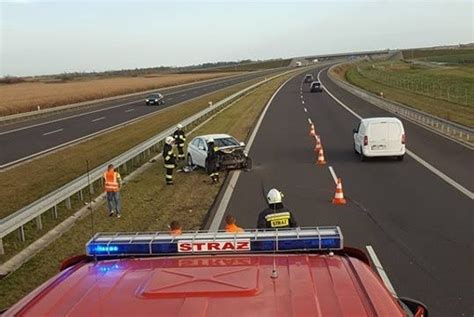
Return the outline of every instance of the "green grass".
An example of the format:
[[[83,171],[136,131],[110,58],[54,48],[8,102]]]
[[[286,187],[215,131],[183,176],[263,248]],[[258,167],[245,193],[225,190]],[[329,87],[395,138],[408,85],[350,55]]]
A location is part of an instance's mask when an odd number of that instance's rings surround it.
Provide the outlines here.
[[[448,120],[470,127],[474,127],[474,67],[469,66],[447,67],[430,67],[422,65],[399,62],[377,62],[373,63],[363,62],[353,66],[345,72],[345,78],[353,84],[367,90],[378,94],[383,91],[385,97]]]
[[[88,159],[92,168],[108,161],[114,157],[171,126],[208,106],[208,100],[215,102],[259,80],[255,79],[248,82],[239,84],[214,94],[188,102],[173,108],[169,108],[157,115],[114,131],[99,136],[95,138],[64,149],[33,161],[3,172],[0,187],[0,216],[4,217],[83,174],[86,172],[86,159]],[[25,225],[26,241],[22,242],[18,239],[16,231],[3,238],[5,254],[0,255],[0,263],[4,262],[16,254],[63,220],[70,216],[85,203],[75,194],[72,198],[72,209],[68,211],[64,202],[58,205],[58,219],[54,218],[52,212],[47,212],[42,216],[43,230],[37,230],[34,221]],[[101,190],[99,182],[94,184],[97,192]],[[136,160],[134,165],[138,166],[142,161]],[[84,201],[88,198],[84,189]]]
[[[86,172],[86,160],[89,160],[92,169],[106,162],[136,145],[153,136],[158,132],[164,130],[185,118],[207,107],[209,101],[217,102],[227,96],[240,90],[261,79],[257,79],[239,84],[214,94],[206,96],[178,106],[167,108],[162,112],[154,116],[126,126],[114,131],[103,134],[95,138],[61,150],[5,171],[1,172],[0,195],[0,219],[45,195],[76,178]]]
[[[182,173],[175,173],[175,185],[171,187],[164,185],[164,177],[162,161],[158,161],[147,171],[126,185],[122,191],[123,215],[121,219],[109,218],[104,205],[95,212],[95,222],[92,230],[90,217],[82,219],[70,230],[34,257],[15,272],[1,280],[0,287],[0,310],[10,306],[46,280],[58,272],[59,263],[64,259],[71,256],[84,253],[84,245],[93,232],[104,231],[146,231],[167,230],[167,226],[173,219],[181,222],[185,230],[193,230],[201,228],[206,219],[207,213],[219,190],[219,186],[210,185],[208,176],[201,170],[186,174]],[[250,133],[266,103],[273,93],[289,76],[285,75],[264,85],[240,100],[230,108],[225,110],[214,119],[199,129],[194,135],[219,132],[231,134],[241,140],[246,140]],[[190,134],[189,139],[194,136]]]
[[[203,70],[203,72],[208,72],[212,70],[212,72],[224,72],[237,71],[235,72],[244,71],[254,71],[268,69],[283,67],[288,67],[292,59],[278,59],[276,60],[272,60],[240,64],[220,67],[206,70]],[[199,71],[191,71],[194,73]]]
[[[449,58],[449,56],[471,55],[474,54],[474,49],[468,48],[454,49],[418,49],[402,50],[403,57],[406,59],[423,59],[437,57],[445,57]]]

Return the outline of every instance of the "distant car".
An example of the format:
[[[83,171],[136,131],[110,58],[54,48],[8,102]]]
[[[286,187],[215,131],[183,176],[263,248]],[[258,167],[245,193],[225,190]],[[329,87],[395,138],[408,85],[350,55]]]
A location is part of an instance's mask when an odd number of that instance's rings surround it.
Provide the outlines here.
[[[310,86],[310,92],[322,92],[323,90],[320,82],[316,81],[313,81]]]
[[[146,105],[159,105],[164,104],[164,96],[160,93],[156,93],[150,95],[145,99]]]
[[[198,166],[206,169],[206,161],[208,148],[207,144],[210,139],[214,139],[215,146],[219,147],[218,158],[218,163],[219,169],[245,168],[250,170],[251,166],[251,160],[245,152],[244,149],[245,145],[243,142],[239,142],[232,136],[225,134],[212,134],[208,135],[196,136],[188,145],[187,164],[191,166]]]
[[[302,62],[298,61],[297,63],[296,61],[296,67],[302,67]]]
[[[306,74],[304,79],[304,83],[310,83],[314,81],[313,75],[311,74]]]
[[[357,128],[353,129],[354,147],[354,151],[359,154],[362,161],[369,157],[395,156],[399,160],[403,160],[405,153],[405,146],[406,138],[403,124],[399,119],[392,117],[378,117],[376,118],[366,118],[361,120]]]

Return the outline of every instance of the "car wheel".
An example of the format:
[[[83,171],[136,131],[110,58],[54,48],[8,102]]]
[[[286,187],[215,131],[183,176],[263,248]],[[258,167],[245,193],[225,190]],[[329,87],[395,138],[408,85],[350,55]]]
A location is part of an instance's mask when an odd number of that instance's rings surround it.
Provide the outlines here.
[[[244,168],[248,171],[250,171],[252,168],[252,160],[249,156],[248,158],[247,156],[246,161],[244,164]]]
[[[399,161],[403,161],[404,157],[404,155],[399,155],[401,156],[397,156],[397,160]]]
[[[187,156],[187,165],[190,166],[194,166],[193,159],[192,161],[192,157],[189,153]]]
[[[361,147],[359,148],[360,152],[359,155],[360,153],[360,161],[362,162],[366,160],[366,157],[363,153],[363,151]]]

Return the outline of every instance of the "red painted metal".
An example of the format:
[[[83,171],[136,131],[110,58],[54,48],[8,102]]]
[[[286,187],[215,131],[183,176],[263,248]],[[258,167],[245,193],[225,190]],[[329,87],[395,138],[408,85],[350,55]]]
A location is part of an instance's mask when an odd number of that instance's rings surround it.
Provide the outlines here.
[[[406,316],[396,299],[388,291],[380,279],[367,264],[355,257],[337,254],[333,255],[323,254],[229,255],[207,256],[190,256],[105,260],[97,262],[80,262],[66,269],[6,312],[4,316],[186,316],[259,316],[394,316]],[[275,261],[278,278],[271,277]]]

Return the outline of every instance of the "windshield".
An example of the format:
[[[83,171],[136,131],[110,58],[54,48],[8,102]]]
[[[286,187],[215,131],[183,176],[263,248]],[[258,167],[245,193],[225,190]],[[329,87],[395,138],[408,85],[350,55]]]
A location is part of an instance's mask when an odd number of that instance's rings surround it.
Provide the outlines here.
[[[312,83],[313,87],[319,87],[320,85],[320,83],[313,83],[313,85]]]
[[[236,146],[240,146],[239,142],[233,138],[231,137],[227,138],[225,138],[215,139],[215,145],[219,147]]]

